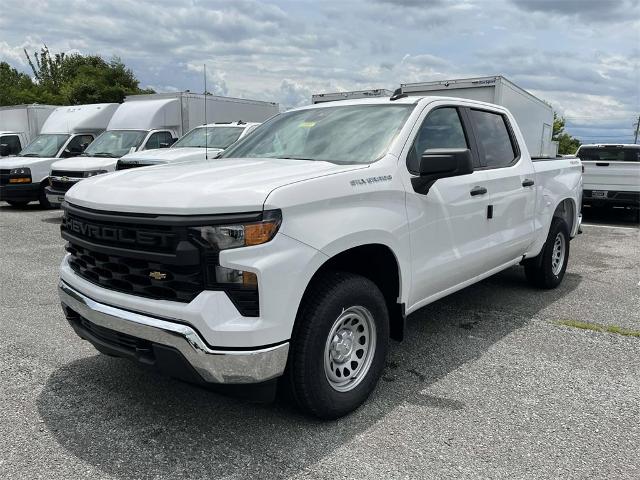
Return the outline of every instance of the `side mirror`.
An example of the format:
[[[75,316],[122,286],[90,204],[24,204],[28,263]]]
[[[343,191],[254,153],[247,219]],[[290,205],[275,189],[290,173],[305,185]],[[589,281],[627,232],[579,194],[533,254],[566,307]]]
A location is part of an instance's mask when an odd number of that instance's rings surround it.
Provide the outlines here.
[[[87,142],[88,143],[84,143],[80,144],[79,149],[80,147],[80,152],[84,152],[84,150],[88,147],[89,143]]]
[[[170,143],[164,142],[159,144],[159,148],[168,148],[170,145]]]
[[[420,176],[411,179],[412,185],[415,191],[422,194],[427,194],[432,185],[439,179],[470,174],[473,173],[473,165],[471,153],[469,149],[429,149],[424,152],[420,158],[417,172],[410,172]]]

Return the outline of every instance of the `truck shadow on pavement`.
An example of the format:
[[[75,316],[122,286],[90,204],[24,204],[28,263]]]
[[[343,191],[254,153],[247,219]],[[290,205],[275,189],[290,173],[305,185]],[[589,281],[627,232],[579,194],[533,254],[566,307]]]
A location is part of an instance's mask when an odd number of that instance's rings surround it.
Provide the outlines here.
[[[558,290],[540,291],[527,286],[522,269],[513,268],[428,306],[413,314],[408,321],[406,340],[402,344],[392,343],[387,365],[382,380],[367,404],[349,416],[337,421],[323,422],[306,417],[284,403],[258,404],[218,394],[149,372],[127,361],[100,355],[84,358],[62,366],[51,375],[37,401],[39,412],[49,431],[66,450],[107,474],[122,478],[188,477],[195,478],[280,478],[292,476],[319,461],[404,405],[409,404],[432,410],[436,416],[439,410],[464,410],[467,406],[459,400],[429,394],[429,387],[447,374],[480,357],[493,345],[534,318],[538,313],[574,290],[581,282],[580,275],[568,274]]]

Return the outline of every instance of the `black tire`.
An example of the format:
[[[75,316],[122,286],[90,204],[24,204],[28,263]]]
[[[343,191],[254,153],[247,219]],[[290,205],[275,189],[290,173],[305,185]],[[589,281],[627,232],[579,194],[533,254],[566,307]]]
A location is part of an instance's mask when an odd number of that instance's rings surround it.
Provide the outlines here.
[[[569,229],[565,221],[558,217],[553,217],[548,236],[542,250],[539,255],[524,262],[525,274],[528,281],[534,286],[539,288],[550,289],[556,288],[562,281],[565,274],[568,262],[570,247],[570,238]],[[553,266],[554,246],[558,237],[562,235],[564,243],[563,262],[560,271],[554,272]]]
[[[302,410],[323,419],[335,419],[350,413],[361,405],[374,389],[384,368],[388,346],[389,332],[389,317],[384,296],[373,282],[363,276],[342,272],[328,272],[313,281],[303,299],[297,317],[290,348],[288,365],[284,383],[289,395]],[[370,358],[370,364],[365,374],[352,382],[356,384],[347,391],[338,391],[332,386],[325,369],[325,355],[329,336],[338,319],[354,307],[358,309],[363,307],[375,325],[375,344],[371,346],[371,358],[366,353],[364,358]],[[353,353],[359,348],[354,341]]]
[[[29,202],[30,201],[23,201],[7,200],[6,202],[11,206],[17,208],[22,208],[26,206]]]
[[[40,206],[44,209],[49,209],[53,208],[53,206],[48,200],[46,196],[45,188],[47,181],[42,181],[41,184],[39,191],[38,199]]]

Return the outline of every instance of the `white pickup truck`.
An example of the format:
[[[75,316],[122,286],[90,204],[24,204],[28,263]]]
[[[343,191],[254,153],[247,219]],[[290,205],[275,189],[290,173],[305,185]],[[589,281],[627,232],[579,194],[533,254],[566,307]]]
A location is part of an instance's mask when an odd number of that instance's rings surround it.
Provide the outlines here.
[[[67,192],[61,231],[68,243],[60,272],[59,292],[65,315],[77,334],[107,354],[131,358],[191,382],[236,384],[269,382],[289,390],[302,409],[321,418],[336,418],[358,408],[374,388],[384,368],[389,338],[402,339],[407,315],[440,298],[515,265],[523,264],[527,279],[540,288],[558,287],[567,269],[570,239],[579,231],[582,182],[580,161],[576,158],[532,162],[519,129],[508,110],[492,104],[455,98],[394,96],[390,98],[350,100],[304,107],[274,116],[216,160],[127,170],[82,181]]]
[[[575,155],[581,159],[584,169],[583,177],[584,187],[583,204],[595,207],[603,206],[640,208],[640,145],[599,144],[595,145],[581,145]]]
[[[237,141],[247,135],[261,123],[237,121],[238,122],[225,122],[213,123],[197,127],[188,132],[169,148],[131,153],[124,156],[117,161],[116,170],[120,170],[162,164],[211,159],[216,157],[223,151]]]

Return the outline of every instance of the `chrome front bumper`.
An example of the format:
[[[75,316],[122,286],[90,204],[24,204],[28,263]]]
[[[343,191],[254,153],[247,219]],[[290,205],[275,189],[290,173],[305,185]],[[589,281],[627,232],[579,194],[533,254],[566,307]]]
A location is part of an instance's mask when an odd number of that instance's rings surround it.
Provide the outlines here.
[[[256,350],[215,350],[208,347],[196,330],[189,326],[117,308],[97,302],[79,292],[61,280],[59,286],[59,293],[62,304],[79,316],[100,327],[141,339],[160,345],[175,348],[207,383],[239,384],[258,383],[272,379],[283,374],[287,362],[289,342],[270,347]]]

